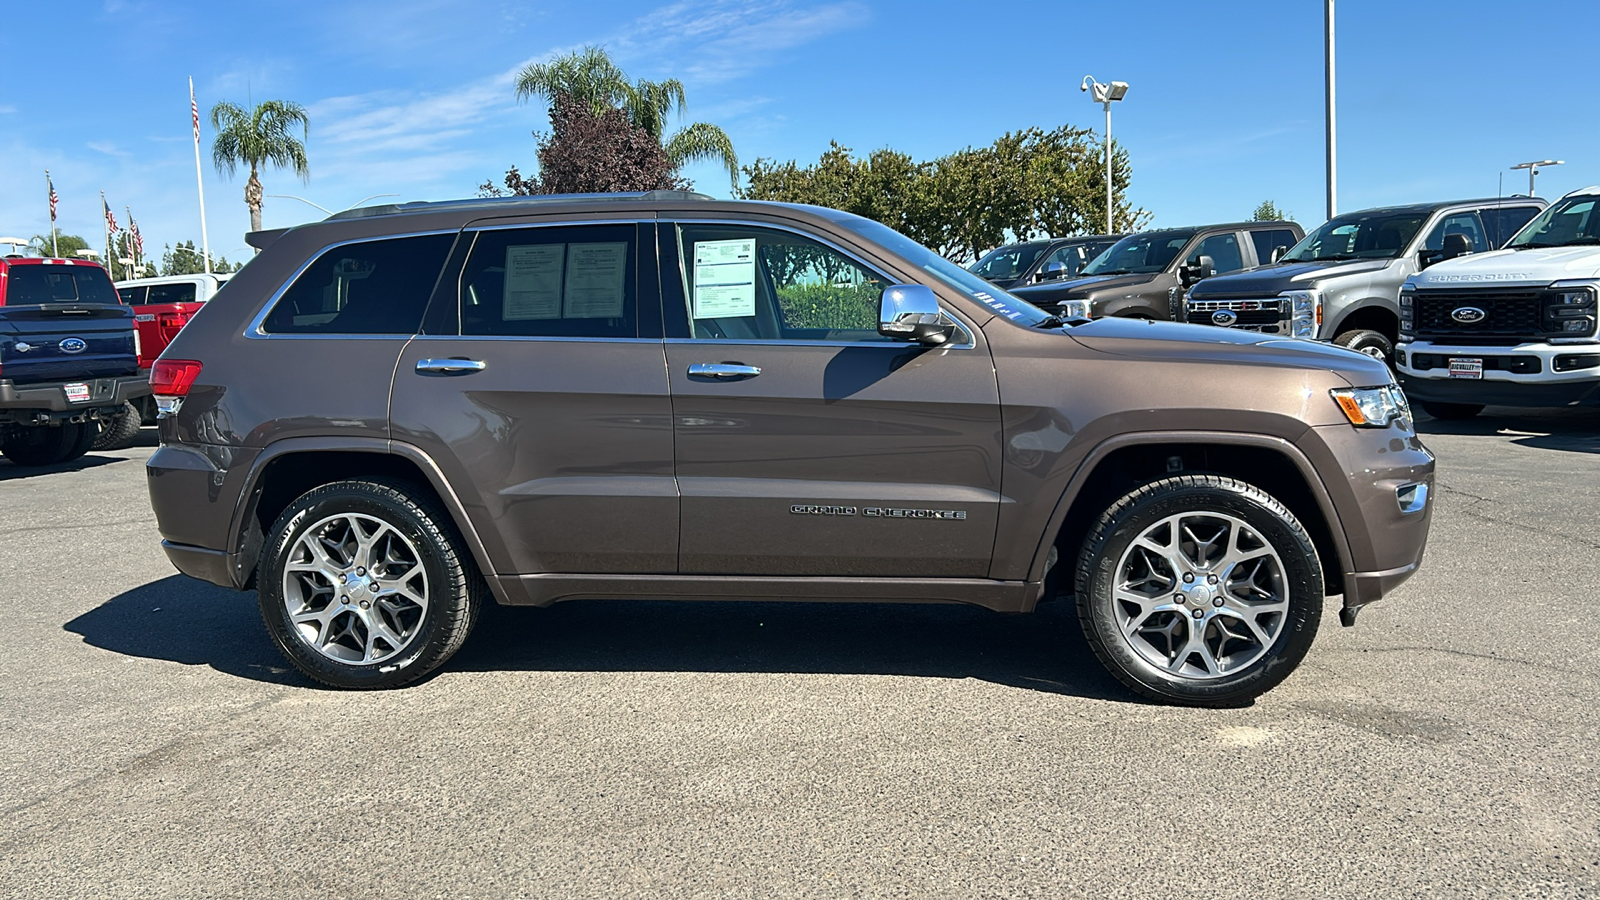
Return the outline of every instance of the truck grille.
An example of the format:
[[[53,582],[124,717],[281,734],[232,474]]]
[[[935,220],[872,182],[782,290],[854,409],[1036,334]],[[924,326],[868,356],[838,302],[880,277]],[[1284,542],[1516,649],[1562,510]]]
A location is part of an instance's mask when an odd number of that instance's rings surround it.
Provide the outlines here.
[[[1413,296],[1414,335],[1422,339],[1436,339],[1462,344],[1498,344],[1513,340],[1541,340],[1561,333],[1548,330],[1545,323],[1542,288],[1489,288],[1462,290],[1417,290]],[[1464,308],[1474,308],[1485,313],[1479,320],[1463,322],[1453,317],[1453,313]]]
[[[1287,300],[1275,298],[1202,301],[1188,301],[1186,321],[1192,324],[1219,325],[1214,316],[1217,311],[1225,310],[1235,315],[1235,320],[1229,327],[1269,334],[1288,334],[1286,307]]]

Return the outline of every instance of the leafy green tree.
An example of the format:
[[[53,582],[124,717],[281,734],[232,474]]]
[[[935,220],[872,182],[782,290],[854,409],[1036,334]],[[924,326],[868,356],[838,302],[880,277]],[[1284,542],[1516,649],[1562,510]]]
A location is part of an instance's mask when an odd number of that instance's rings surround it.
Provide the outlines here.
[[[263,189],[258,176],[259,168],[269,164],[278,168],[292,169],[304,182],[309,180],[309,169],[304,140],[308,137],[308,121],[306,111],[300,104],[290,101],[267,100],[247,110],[228,101],[219,102],[211,109],[210,120],[217,133],[213,145],[213,161],[219,173],[231,177],[241,163],[249,166],[249,176],[245,190],[245,201],[250,211],[251,231],[260,231]],[[298,126],[300,137],[294,137]]]
[[[199,274],[205,271],[204,262],[201,252],[197,249],[193,240],[179,242],[176,246],[167,245],[162,255],[158,273],[164,275],[176,275]],[[238,267],[231,264],[223,257],[213,259],[211,269],[212,273],[223,274],[236,271]]]
[[[1256,207],[1252,215],[1252,221],[1288,221],[1293,219],[1290,214],[1278,208],[1272,200],[1265,200]]]
[[[597,118],[607,109],[622,109],[629,121],[659,143],[675,170],[698,159],[718,161],[725,167],[735,188],[740,165],[730,138],[719,126],[701,122],[691,124],[666,137],[667,118],[674,112],[682,113],[686,105],[684,86],[676,78],[657,82],[645,80],[630,81],[602,47],[588,46],[545,63],[529,64],[517,76],[516,91],[519,101],[541,96],[553,102],[565,96],[589,107]]]
[[[90,249],[86,239],[81,236],[63,233],[58,233],[53,246],[51,234],[34,235],[29,244],[43,256],[49,257],[58,255],[62,258],[74,258],[79,250]]]

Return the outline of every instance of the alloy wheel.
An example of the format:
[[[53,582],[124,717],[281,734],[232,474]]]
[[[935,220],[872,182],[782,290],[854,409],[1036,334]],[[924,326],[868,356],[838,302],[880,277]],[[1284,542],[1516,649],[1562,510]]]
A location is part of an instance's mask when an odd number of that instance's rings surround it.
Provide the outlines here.
[[[415,544],[388,523],[369,514],[343,513],[322,519],[300,533],[290,552],[283,576],[283,598],[291,625],[306,645],[323,655],[346,664],[378,664],[400,653],[420,632],[429,606],[429,579]]]

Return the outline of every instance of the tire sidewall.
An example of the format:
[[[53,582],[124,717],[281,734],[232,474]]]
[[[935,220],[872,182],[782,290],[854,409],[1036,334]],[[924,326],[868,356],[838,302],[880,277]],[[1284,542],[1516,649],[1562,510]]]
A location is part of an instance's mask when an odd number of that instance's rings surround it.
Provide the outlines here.
[[[1348,349],[1366,354],[1365,347],[1374,347],[1382,350],[1382,359],[1387,362],[1393,357],[1394,348],[1393,344],[1386,336],[1379,332],[1370,330],[1360,330],[1345,333],[1337,338],[1335,343]]]
[[[309,677],[343,688],[379,688],[412,681],[411,671],[428,672],[445,650],[441,635],[445,605],[460,601],[461,586],[451,576],[435,536],[438,527],[430,528],[424,514],[370,490],[352,485],[332,485],[307,494],[288,508],[279,520],[267,542],[258,584],[258,597],[263,620],[279,649]],[[305,642],[291,621],[283,590],[283,572],[290,550],[307,529],[326,518],[346,513],[373,516],[394,528],[415,547],[428,579],[429,591],[428,604],[419,631],[399,654],[377,663],[361,665],[340,662],[326,656]]]
[[[1082,611],[1087,625],[1095,630],[1098,644],[1127,678],[1135,680],[1151,694],[1179,702],[1218,705],[1247,702],[1284,680],[1302,660],[1317,633],[1322,610],[1323,580],[1313,545],[1291,515],[1261,502],[1246,491],[1201,484],[1184,484],[1135,501],[1118,513],[1107,537],[1092,557],[1086,555],[1087,583]],[[1245,521],[1274,547],[1282,563],[1290,601],[1284,625],[1266,654],[1240,672],[1209,680],[1182,679],[1160,672],[1130,647],[1116,623],[1113,589],[1122,555],[1138,536],[1161,519],[1183,512],[1216,512],[1230,514]]]

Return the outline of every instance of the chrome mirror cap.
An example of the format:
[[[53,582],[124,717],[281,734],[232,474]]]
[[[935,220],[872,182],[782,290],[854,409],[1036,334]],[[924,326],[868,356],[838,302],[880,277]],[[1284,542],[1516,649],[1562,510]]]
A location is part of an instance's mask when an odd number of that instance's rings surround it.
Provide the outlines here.
[[[954,331],[954,324],[940,310],[936,296],[926,285],[901,284],[888,287],[882,292],[879,333],[887,337],[929,344],[945,343]]]

